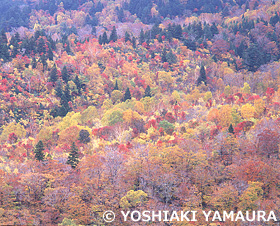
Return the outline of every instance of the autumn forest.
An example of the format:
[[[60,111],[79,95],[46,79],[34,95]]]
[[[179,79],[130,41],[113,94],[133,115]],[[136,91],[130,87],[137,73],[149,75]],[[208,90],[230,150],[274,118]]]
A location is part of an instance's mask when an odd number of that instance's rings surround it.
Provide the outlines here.
[[[280,221],[280,5],[280,1],[268,0],[60,0],[0,0],[0,225],[91,225],[95,226],[112,225],[120,226],[149,225],[181,226],[186,225],[236,226],[259,225],[277,225],[274,221],[254,221],[250,222],[217,220],[206,223],[201,211],[243,211],[273,211]],[[197,211],[197,221],[134,221],[130,218],[125,222],[120,211]],[[113,223],[105,222],[103,213],[110,210],[116,214]]]

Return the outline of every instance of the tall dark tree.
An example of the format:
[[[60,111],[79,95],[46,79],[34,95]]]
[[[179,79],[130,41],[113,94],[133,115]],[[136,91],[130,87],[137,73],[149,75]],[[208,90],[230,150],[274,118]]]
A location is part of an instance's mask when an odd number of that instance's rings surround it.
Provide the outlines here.
[[[149,85],[148,85],[145,90],[144,98],[145,97],[151,97],[151,90]]]
[[[218,28],[217,27],[215,23],[214,22],[210,28],[211,32],[213,35],[218,34],[219,34]]]
[[[129,33],[126,31],[125,34],[125,42],[130,41],[131,41]]]
[[[99,35],[98,40],[98,41],[101,46],[103,43],[102,37],[103,36]]]
[[[133,35],[132,42],[133,48],[136,48],[136,39]]]
[[[258,45],[252,44],[246,51],[244,54],[244,60],[246,65],[250,71],[256,71],[262,64],[266,63],[266,58],[262,51],[260,50],[263,50],[259,48]]]
[[[79,156],[78,149],[74,142],[73,142],[71,147],[71,151],[68,157],[66,164],[72,165],[70,166],[74,169],[75,169],[79,162]]]
[[[108,39],[107,34],[105,31],[102,36],[102,44],[106,44],[109,43]]]
[[[129,99],[131,99],[131,94],[129,88],[127,88],[124,95],[124,101],[125,101]]]
[[[206,76],[205,67],[203,66],[201,66],[200,70],[200,74],[197,80],[197,85],[200,85],[203,81],[205,85],[207,84],[207,80]]]
[[[228,132],[232,134],[234,134],[234,130],[232,125],[231,123],[228,129]]]
[[[169,64],[173,64],[177,62],[177,57],[176,56],[172,51],[171,49],[166,55],[166,59]]]
[[[54,65],[51,70],[50,73],[50,81],[52,82],[56,82],[58,78],[56,65]]]
[[[35,69],[37,66],[37,62],[35,57],[32,58],[31,66],[32,64],[32,69]]]
[[[36,145],[34,150],[35,156],[35,158],[39,161],[43,161],[45,156],[43,152],[44,150],[44,145],[42,141],[40,140]]]
[[[45,42],[43,38],[40,38],[38,43],[37,52],[38,53],[40,54],[43,53],[45,54],[46,53]]]
[[[62,97],[63,93],[62,87],[61,80],[58,80],[56,83],[55,91],[55,95],[60,98]]]
[[[139,39],[139,43],[142,45],[143,42],[145,42],[145,35],[143,30],[142,28],[140,34]]]
[[[177,39],[181,39],[182,37],[182,28],[180,24],[178,26],[177,24],[174,28],[173,37]]]
[[[61,73],[62,78],[65,83],[66,83],[70,80],[68,71],[66,67],[67,66],[64,66]]]
[[[81,91],[82,85],[80,80],[78,76],[79,75],[76,75],[74,81],[75,84],[77,88],[79,95],[81,95]]]
[[[117,80],[116,80],[114,88],[114,90],[119,90],[118,84]]]
[[[0,37],[0,44],[3,44],[7,45],[8,41],[7,42],[7,37],[4,29],[2,29]]]
[[[49,45],[48,47],[48,51],[47,55],[48,59],[52,61],[53,59],[53,52],[51,47]]]
[[[164,48],[161,56],[162,62],[167,62],[167,52],[165,48]]]
[[[111,41],[116,42],[118,38],[117,33],[115,26],[113,26],[113,29],[110,35],[109,41]]]

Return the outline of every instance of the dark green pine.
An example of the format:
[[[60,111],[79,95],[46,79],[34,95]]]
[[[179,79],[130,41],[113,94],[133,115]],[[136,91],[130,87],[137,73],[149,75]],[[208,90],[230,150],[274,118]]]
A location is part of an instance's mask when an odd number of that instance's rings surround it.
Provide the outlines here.
[[[114,90],[119,90],[117,81],[116,79]]]
[[[151,90],[149,85],[148,85],[145,90],[144,98],[145,97],[151,97]]]
[[[114,26],[112,31],[110,35],[109,41],[111,41],[116,42],[118,38],[117,33],[115,26]]]
[[[232,134],[234,134],[234,130],[232,125],[231,123],[228,129],[228,132]]]
[[[40,140],[36,145],[34,150],[35,156],[35,158],[39,161],[43,161],[45,156],[44,155],[43,151],[44,149],[44,145],[42,141]]]
[[[73,143],[71,147],[71,151],[68,157],[66,164],[72,165],[70,166],[74,169],[75,169],[79,162],[79,156],[78,149],[74,142]]]
[[[197,81],[197,85],[200,85],[203,81],[206,86],[206,74],[204,66],[202,66],[201,65],[200,74]]]
[[[69,81],[69,74],[67,70],[66,66],[64,66],[61,73],[63,81],[66,83]]]
[[[50,81],[52,82],[56,82],[58,78],[57,71],[57,69],[55,65],[54,65],[52,69],[51,68],[50,77]]]
[[[129,99],[131,99],[131,94],[129,88],[127,88],[124,95],[124,101],[125,101]]]

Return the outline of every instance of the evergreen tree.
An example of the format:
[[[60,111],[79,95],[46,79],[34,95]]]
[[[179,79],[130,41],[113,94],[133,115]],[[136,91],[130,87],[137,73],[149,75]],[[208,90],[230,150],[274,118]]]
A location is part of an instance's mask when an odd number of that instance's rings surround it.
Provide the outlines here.
[[[78,76],[79,75],[76,75],[74,81],[75,85],[76,85],[79,95],[81,95],[81,91],[82,85]]]
[[[69,74],[67,70],[66,66],[64,66],[61,73],[62,78],[65,83],[67,83],[70,79],[69,78]]]
[[[207,23],[204,27],[203,31],[204,35],[204,38],[210,40],[211,40],[213,36],[209,25]]]
[[[45,156],[44,155],[43,150],[44,152],[44,145],[42,141],[40,140],[36,145],[34,150],[35,156],[35,158],[39,161],[43,161]]]
[[[117,10],[118,19],[120,22],[124,22],[124,19],[125,17],[123,9],[122,8],[119,10]]]
[[[115,26],[113,26],[113,29],[110,35],[109,41],[111,41],[116,42],[118,38],[117,33]]]
[[[206,75],[206,74],[204,66],[201,66],[200,70],[200,74],[197,81],[197,85],[200,85],[203,81],[206,86],[207,81],[205,80],[207,80]]]
[[[184,41],[184,45],[188,47],[190,50],[195,51],[197,47],[196,42],[191,40],[192,39],[187,39]]]
[[[143,42],[145,42],[145,35],[143,30],[142,28],[140,34],[139,39],[139,43],[142,45]]]
[[[40,38],[39,41],[37,49],[37,53],[41,54],[42,53],[46,54],[44,53],[46,53],[45,43],[43,38]]]
[[[126,31],[125,34],[125,42],[130,41],[131,41],[129,33]]]
[[[67,84],[63,93],[61,97],[60,103],[61,107],[60,106],[58,115],[64,117],[71,109],[69,105],[70,100],[71,102],[71,97],[69,89],[69,85]]]
[[[200,21],[199,23],[194,26],[194,30],[195,28],[194,32],[197,39],[201,38],[203,34],[202,25]]]
[[[164,48],[161,56],[162,62],[167,62],[167,52],[165,48]]]
[[[55,91],[55,95],[60,98],[62,97],[63,93],[61,82],[60,79],[56,84]]]
[[[215,23],[214,22],[210,28],[211,32],[213,35],[218,34],[219,34],[218,28],[217,27]]]
[[[173,64],[177,62],[177,57],[176,56],[172,51],[171,49],[166,55],[167,62],[170,64]]]
[[[180,40],[182,37],[182,28],[180,24],[178,25],[176,25],[174,29],[173,37]]]
[[[228,132],[232,134],[234,134],[234,130],[232,125],[231,123],[228,129]]]
[[[277,13],[275,15],[270,18],[270,24],[273,26],[275,26],[276,23],[279,22],[280,19]]]
[[[32,64],[32,69],[35,69],[37,66],[37,62],[34,56],[32,59],[31,66]]]
[[[119,90],[117,81],[116,79],[114,90]]]
[[[47,52],[48,56],[48,59],[52,61],[53,59],[53,52],[50,46],[48,46],[48,54]]]
[[[98,41],[101,46],[103,43],[102,37],[103,36],[99,35],[98,40]]]
[[[56,82],[58,78],[57,71],[57,69],[55,65],[54,65],[51,70],[50,75],[50,81],[52,82]]]
[[[79,156],[78,149],[74,142],[73,142],[71,147],[71,151],[68,157],[66,164],[72,165],[70,166],[74,169],[75,169],[79,162]]]
[[[7,37],[4,29],[2,29],[0,37],[0,44],[3,44],[7,45],[8,41],[7,42]]]
[[[148,85],[145,90],[144,98],[145,97],[151,97],[152,95],[151,94],[151,90],[149,85]]]
[[[131,99],[131,94],[129,88],[127,88],[124,95],[124,101],[125,101],[129,99]]]
[[[266,58],[261,50],[257,45],[253,44],[254,45],[250,45],[250,46],[246,51],[244,55],[244,59],[245,63],[250,71],[255,71],[264,63],[266,63]]]
[[[110,41],[108,41],[107,33],[105,31],[102,36],[102,44],[106,44]]]
[[[133,48],[136,48],[136,38],[134,37],[133,36],[132,41]]]
[[[47,68],[47,61],[45,53],[44,55],[43,53],[40,57],[40,61],[43,65],[43,70],[46,70]]]

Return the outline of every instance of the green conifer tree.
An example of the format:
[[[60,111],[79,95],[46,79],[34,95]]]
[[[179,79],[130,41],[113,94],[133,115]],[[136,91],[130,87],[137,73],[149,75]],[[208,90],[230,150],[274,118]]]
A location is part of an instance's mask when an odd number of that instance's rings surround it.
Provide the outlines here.
[[[44,152],[44,145],[42,141],[40,140],[36,145],[34,150],[35,156],[35,158],[39,161],[43,161],[45,156],[44,155],[43,150]]]
[[[143,42],[145,42],[145,35],[143,30],[142,28],[140,34],[139,39],[139,43],[142,45]]]
[[[232,125],[231,123],[228,129],[228,132],[232,134],[234,134],[234,130]]]
[[[102,36],[102,42],[103,44],[107,44],[109,42],[108,39],[107,34],[105,31]]]
[[[145,90],[144,98],[145,97],[151,97],[151,90],[149,85],[148,85]]]
[[[136,48],[136,38],[134,37],[133,36],[132,41],[133,48]]]
[[[71,147],[71,151],[68,157],[66,164],[72,165],[70,166],[74,169],[75,169],[79,162],[79,156],[78,149],[74,142],[73,142]]]
[[[117,33],[115,26],[113,26],[113,29],[110,35],[109,41],[111,41],[116,42],[118,38]]]
[[[206,79],[206,74],[204,66],[201,66],[200,70],[200,74],[197,80],[197,85],[200,85],[203,81],[206,86],[206,81],[207,77]]]
[[[130,41],[131,41],[129,33],[126,31],[125,34],[125,42]]]
[[[54,65],[51,70],[50,75],[50,81],[52,82],[56,82],[58,78],[57,71],[57,69],[55,65]]]
[[[66,66],[64,66],[61,73],[62,78],[66,84],[69,80],[69,74],[67,70]]]
[[[125,101],[129,99],[131,99],[131,94],[129,88],[127,88],[124,95],[124,101]]]
[[[99,35],[98,40],[98,41],[101,46],[103,43],[102,37],[103,36]]]
[[[119,90],[118,84],[116,79],[114,90]]]

